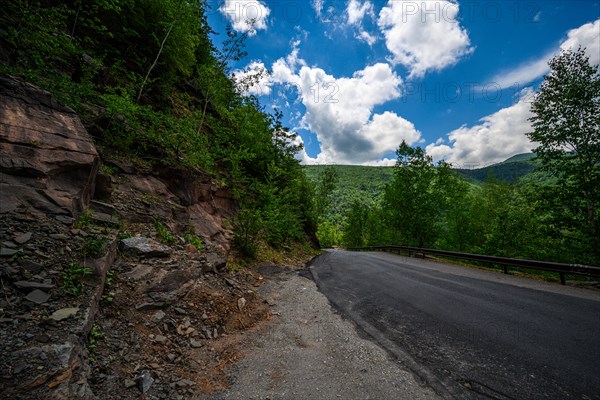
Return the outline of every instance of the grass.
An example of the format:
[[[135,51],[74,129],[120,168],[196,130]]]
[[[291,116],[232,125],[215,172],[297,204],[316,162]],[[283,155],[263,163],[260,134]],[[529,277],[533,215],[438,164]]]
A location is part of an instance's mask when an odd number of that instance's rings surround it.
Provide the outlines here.
[[[86,210],[80,215],[78,219],[74,222],[73,227],[79,229],[84,229],[88,227],[92,224],[92,212],[88,210]]]
[[[184,232],[182,235],[187,243],[191,244],[199,251],[203,251],[204,249],[204,243],[203,243],[201,238],[196,235],[193,227],[189,227],[191,228],[187,231],[189,232]]]
[[[90,332],[86,346],[89,355],[92,360],[95,360],[95,354],[96,350],[99,340],[104,339],[104,334],[101,329],[98,325],[94,324]]]
[[[168,230],[159,220],[155,220],[154,225],[157,232],[157,235],[160,241],[164,244],[169,245],[174,244],[176,239],[174,235],[171,234]]]
[[[81,251],[84,257],[96,257],[101,256],[106,248],[107,241],[105,237],[93,235],[83,238],[83,245]]]
[[[102,164],[100,167],[100,171],[104,173],[109,175],[113,175],[117,173],[119,171],[114,167],[106,164]]]
[[[62,281],[61,287],[65,293],[67,293],[76,297],[80,295],[83,291],[84,285],[83,281],[85,277],[92,275],[92,270],[79,264],[75,263],[70,263],[60,274]]]

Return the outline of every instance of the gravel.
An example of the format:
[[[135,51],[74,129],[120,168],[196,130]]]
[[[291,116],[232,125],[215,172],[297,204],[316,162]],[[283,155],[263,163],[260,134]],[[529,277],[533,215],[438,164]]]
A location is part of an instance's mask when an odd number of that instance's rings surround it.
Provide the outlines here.
[[[343,318],[333,310],[325,296],[319,292],[314,282],[299,276],[294,272],[285,274],[285,279],[274,280],[261,287],[264,298],[276,300],[271,308],[272,318],[261,330],[249,334],[251,345],[246,351],[246,356],[232,367],[232,384],[227,390],[207,397],[212,400],[239,399],[353,399],[408,399],[413,400],[438,398],[433,390],[418,383],[413,375],[376,344],[365,338],[365,334],[359,331],[353,323]]]

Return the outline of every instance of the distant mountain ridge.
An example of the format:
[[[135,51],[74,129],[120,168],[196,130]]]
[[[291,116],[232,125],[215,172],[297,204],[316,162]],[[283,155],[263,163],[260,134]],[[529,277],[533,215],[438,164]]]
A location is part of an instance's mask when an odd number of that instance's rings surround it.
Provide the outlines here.
[[[385,185],[393,180],[394,167],[357,166],[353,165],[333,165],[338,176],[338,184],[334,193],[331,214],[336,215],[336,222],[340,223],[355,200],[367,205],[377,204],[381,201]],[[539,164],[534,153],[525,153],[513,156],[502,162],[477,169],[453,169],[460,175],[474,185],[480,185],[490,175],[497,179],[512,182],[520,178],[533,173],[539,168]],[[320,171],[326,167],[325,165],[311,165],[303,167],[307,176],[312,182],[317,182]]]
[[[535,153],[524,153],[513,156],[502,162],[490,165],[485,167],[469,169],[459,168],[454,169],[457,173],[466,179],[478,183],[482,182],[490,175],[497,179],[505,181],[510,183],[524,176],[532,173],[539,169],[539,162],[537,161]]]

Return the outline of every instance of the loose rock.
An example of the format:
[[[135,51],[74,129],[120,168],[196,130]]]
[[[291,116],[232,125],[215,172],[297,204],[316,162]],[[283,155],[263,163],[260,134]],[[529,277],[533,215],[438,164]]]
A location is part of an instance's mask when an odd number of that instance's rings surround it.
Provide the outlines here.
[[[19,244],[23,244],[27,242],[31,239],[32,235],[32,233],[30,232],[26,232],[28,233],[25,233],[16,237],[15,237],[14,241]]]
[[[171,253],[171,249],[151,239],[141,236],[137,236],[121,240],[121,249],[126,254],[145,257],[168,257]]]
[[[49,318],[56,321],[60,321],[68,318],[72,316],[76,315],[79,310],[79,308],[64,308],[54,312]]]
[[[47,302],[50,296],[46,293],[38,289],[36,289],[27,295],[25,298],[27,300],[37,304],[42,304]]]
[[[137,379],[137,382],[139,390],[144,394],[148,391],[154,382],[154,378],[151,375],[149,371],[145,370],[144,369]]]

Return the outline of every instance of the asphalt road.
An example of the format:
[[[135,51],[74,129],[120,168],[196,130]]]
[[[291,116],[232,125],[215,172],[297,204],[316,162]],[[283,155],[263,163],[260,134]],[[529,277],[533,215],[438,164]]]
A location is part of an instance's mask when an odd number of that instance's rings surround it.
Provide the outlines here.
[[[445,398],[470,399],[600,399],[600,293],[588,290],[567,287],[491,272],[382,253],[362,253],[333,250],[314,260],[311,270],[319,288],[336,308],[354,321],[373,338]]]

